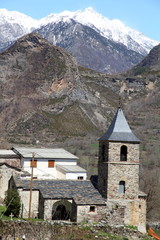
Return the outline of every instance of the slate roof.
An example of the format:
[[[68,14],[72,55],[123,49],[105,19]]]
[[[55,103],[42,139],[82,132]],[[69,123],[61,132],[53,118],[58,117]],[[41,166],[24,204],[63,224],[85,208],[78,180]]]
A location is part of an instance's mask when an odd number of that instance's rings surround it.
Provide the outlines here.
[[[11,150],[1,149],[0,150],[0,158],[18,158],[18,155]]]
[[[118,109],[111,124],[106,132],[99,140],[107,140],[111,141],[132,142],[140,143],[140,141],[133,133],[130,128],[122,110],[123,109]]]
[[[90,181],[88,180],[42,180],[37,179],[33,180],[33,190],[39,190],[41,193],[44,199],[74,199],[75,203],[81,205],[106,205],[105,201],[100,194],[94,187]],[[29,190],[30,188],[30,180],[28,180],[20,178],[14,178],[15,183],[17,188],[23,188],[23,190]]]
[[[77,165],[56,165],[56,168],[61,171],[67,173],[86,173],[87,171],[81,167]]]
[[[12,150],[19,155],[25,158],[32,158],[33,153],[35,154],[35,158],[50,159],[78,159],[78,157],[69,152],[62,148],[23,148],[13,147]]]

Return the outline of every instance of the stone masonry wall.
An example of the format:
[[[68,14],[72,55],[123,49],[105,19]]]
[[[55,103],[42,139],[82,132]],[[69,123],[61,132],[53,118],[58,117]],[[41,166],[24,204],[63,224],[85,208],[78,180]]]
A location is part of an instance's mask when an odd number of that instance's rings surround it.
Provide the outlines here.
[[[63,200],[57,199],[46,199],[48,200],[44,200],[44,219],[47,220],[52,220],[52,215],[55,210],[56,212],[56,207],[57,209],[58,205],[64,205],[66,209],[66,211],[67,211],[71,212],[72,210],[72,204],[73,200],[72,199],[68,200],[62,199]]]
[[[107,202],[107,223],[110,225],[125,225],[136,226],[143,232],[147,231],[146,230],[146,204],[145,199],[137,198],[139,199],[129,200],[122,199],[112,200],[113,201],[109,200]]]
[[[127,163],[134,163],[138,164],[139,162],[139,144],[135,143],[136,144],[132,143],[115,142],[109,142],[109,162],[120,162],[120,150],[121,146],[125,145],[127,148]]]
[[[144,197],[139,197],[139,209],[138,207],[139,215],[139,225],[145,227],[146,227],[146,198]]]
[[[108,178],[108,198],[111,199],[113,198],[116,199],[120,198],[131,199],[137,198],[139,190],[139,144],[125,143],[119,143],[111,142],[109,143],[109,147]],[[124,144],[127,148],[127,161],[120,161],[120,149]],[[119,182],[124,180],[125,184],[125,194],[120,194],[119,191]]]
[[[98,170],[99,168],[98,175],[98,186],[99,190],[103,197],[111,199],[116,199],[120,198],[131,199],[137,198],[137,197],[139,190],[139,144],[130,143],[116,142],[100,141],[99,157]],[[127,148],[127,161],[120,161],[120,149],[124,144]],[[124,181],[125,183],[125,194],[119,194],[119,185],[120,181]],[[106,155],[105,158],[103,157],[104,151]],[[105,146],[105,152],[103,147],[103,146]]]
[[[83,222],[98,222],[103,219],[106,218],[106,206],[95,206],[95,210],[94,212],[90,211],[90,205],[80,205],[82,206],[77,206],[77,221],[78,223]]]
[[[15,239],[17,240],[21,240],[24,235],[26,240],[43,240],[64,239],[68,240],[72,238],[73,239],[81,240],[83,239],[87,239],[87,237],[91,234],[92,234],[92,238],[97,239],[97,233],[98,231],[102,232],[110,233],[110,235],[114,235],[118,238],[123,236],[124,239],[146,239],[146,236],[135,230],[124,227],[120,227],[108,226],[104,221],[104,225],[100,226],[100,224],[95,225],[87,224],[89,225],[85,225],[92,229],[87,231],[86,230],[84,231],[81,225],[71,225],[71,223],[65,224],[67,223],[47,222],[40,222],[20,221],[3,221],[5,222],[0,222],[0,239],[5,240],[11,240]]]
[[[139,190],[139,174],[138,176],[139,170],[139,165],[127,164],[123,163],[115,164],[109,163],[108,166],[108,193],[107,198],[110,199],[133,199],[137,198]],[[119,182],[121,181],[125,181],[125,192],[124,194],[119,192]]]

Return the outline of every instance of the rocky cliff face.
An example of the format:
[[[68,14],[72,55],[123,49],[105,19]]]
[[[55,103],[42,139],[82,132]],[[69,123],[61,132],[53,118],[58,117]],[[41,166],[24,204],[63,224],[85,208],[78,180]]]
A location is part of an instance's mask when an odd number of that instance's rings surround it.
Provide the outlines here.
[[[129,74],[138,75],[153,72],[158,73],[160,70],[160,44],[158,44],[158,45],[154,47],[144,59],[132,69],[129,72]]]
[[[91,132],[95,132],[99,124],[103,125],[106,121],[104,117],[104,112],[109,106],[109,113],[113,111],[113,107],[114,103],[117,99],[117,94],[106,86],[109,95],[112,95],[112,99],[106,104],[107,95],[101,98],[99,91],[95,90],[90,86],[97,84],[90,80],[90,76],[81,76],[74,58],[63,49],[52,45],[36,34],[30,34],[17,41],[14,45],[4,52],[0,54],[0,69],[1,75],[0,79],[1,97],[0,107],[1,115],[0,119],[1,125],[1,136],[11,141],[20,138],[30,139],[32,138],[36,139],[40,137],[44,141],[51,133],[55,137],[61,135],[82,135]],[[103,86],[98,85],[100,91],[104,92]],[[103,104],[103,107],[98,108],[99,104]]]

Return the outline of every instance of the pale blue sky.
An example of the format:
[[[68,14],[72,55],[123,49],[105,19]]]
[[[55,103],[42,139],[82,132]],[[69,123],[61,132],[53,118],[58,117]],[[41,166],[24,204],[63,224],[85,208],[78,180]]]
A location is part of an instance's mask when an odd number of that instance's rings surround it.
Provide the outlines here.
[[[65,10],[74,11],[79,10],[83,10],[88,7],[92,7],[98,12],[110,19],[116,18],[122,21],[128,26],[137,30],[141,32],[152,39],[160,41],[160,0],[0,0],[0,8],[5,8],[9,10],[15,10],[30,16],[36,19],[39,19],[48,15],[52,13],[59,13]]]

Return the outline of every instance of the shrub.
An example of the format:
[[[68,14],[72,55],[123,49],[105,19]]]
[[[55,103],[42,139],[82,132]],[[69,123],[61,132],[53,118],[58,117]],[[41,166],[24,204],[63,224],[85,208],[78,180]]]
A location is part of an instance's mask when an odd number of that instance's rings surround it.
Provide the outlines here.
[[[15,190],[8,190],[7,189],[6,194],[4,202],[6,206],[6,208],[5,215],[8,216],[12,213],[15,216],[13,217],[18,217],[20,212],[20,206],[21,206],[19,193]]]

